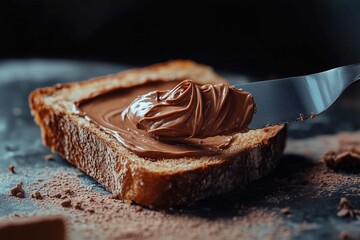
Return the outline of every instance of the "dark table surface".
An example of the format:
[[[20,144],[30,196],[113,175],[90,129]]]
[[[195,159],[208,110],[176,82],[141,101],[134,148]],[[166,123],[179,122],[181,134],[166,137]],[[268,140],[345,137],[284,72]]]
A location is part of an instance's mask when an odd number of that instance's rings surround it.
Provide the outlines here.
[[[319,143],[317,135],[327,135],[331,140],[333,134],[343,131],[353,132],[360,129],[360,105],[359,86],[355,85],[333,106],[325,113],[313,120],[300,123],[294,123],[289,126],[289,137],[286,152],[278,168],[266,179],[250,185],[248,189],[240,189],[227,194],[204,200],[190,207],[173,209],[174,213],[180,210],[181,214],[195,215],[210,219],[232,217],[236,215],[234,206],[240,204],[243,209],[254,207],[279,212],[280,207],[290,207],[293,213],[291,218],[284,216],[284,225],[290,229],[296,229],[305,222],[313,226],[302,231],[294,231],[284,239],[339,239],[339,231],[349,231],[355,236],[360,237],[360,221],[350,218],[340,218],[336,216],[338,200],[343,196],[347,196],[354,206],[360,207],[360,200],[359,191],[352,192],[347,190],[351,187],[359,189],[358,185],[346,183],[337,187],[332,194],[316,195],[317,187],[307,185],[299,188],[300,195],[293,195],[293,191],[273,180],[280,175],[292,174],[301,168],[305,168],[318,164],[319,158],[325,150],[331,148],[331,141]],[[59,156],[55,156],[55,161],[44,161],[43,156],[51,151],[42,145],[39,128],[35,124],[29,110],[27,98],[32,89],[51,85],[61,82],[80,81],[92,77],[120,71],[130,67],[126,66],[91,62],[85,62],[45,60],[25,60],[23,61],[6,61],[0,62],[0,220],[15,213],[24,213],[41,211],[45,214],[52,211],[41,209],[30,199],[22,200],[22,204],[18,204],[17,200],[9,196],[9,189],[20,181],[27,182],[35,181],[38,177],[38,169],[49,168],[49,178],[53,174],[62,171],[77,174],[83,183],[104,194],[110,194],[91,178],[82,173]],[[245,75],[224,73],[231,83],[243,82],[249,80]],[[274,229],[259,229],[258,239],[267,237]],[[8,165],[14,165],[19,171],[15,174],[11,174],[8,170]],[[274,202],[269,200],[274,195],[283,196],[281,200]],[[297,144],[308,147],[307,152],[303,154]],[[357,174],[345,174],[352,178],[359,178]],[[82,238],[79,232],[74,238]]]

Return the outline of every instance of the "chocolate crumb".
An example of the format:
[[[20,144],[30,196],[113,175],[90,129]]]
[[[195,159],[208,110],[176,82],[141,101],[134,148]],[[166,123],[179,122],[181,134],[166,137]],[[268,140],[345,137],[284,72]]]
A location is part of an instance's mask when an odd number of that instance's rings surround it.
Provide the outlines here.
[[[57,198],[61,198],[63,196],[59,193],[56,194],[51,197]]]
[[[9,165],[9,168],[8,166],[9,171],[13,173],[13,174],[17,173],[15,171],[15,166],[13,165]]]
[[[135,212],[141,212],[143,209],[141,206],[135,206]]]
[[[70,207],[71,205],[71,200],[66,200],[62,202],[61,201],[61,206],[66,207]]]
[[[282,208],[280,211],[282,214],[287,215],[292,213],[289,207],[285,207],[287,208]]]
[[[340,201],[337,214],[338,217],[348,217],[346,216],[355,217],[356,215],[360,215],[360,210],[354,209],[347,198],[343,197],[340,200]]]
[[[74,191],[70,189],[66,189],[65,192],[65,194],[72,195],[74,195]]]
[[[54,159],[53,155],[51,154],[46,154],[48,155],[44,155],[44,159],[48,161],[50,161]]]
[[[351,208],[352,208],[352,207],[348,199],[344,197],[343,196],[340,200],[339,205],[339,209],[348,208],[346,209]]]
[[[341,171],[345,172],[358,173],[360,172],[360,141],[350,141],[342,140],[339,144],[339,148],[335,151],[329,151],[322,156],[321,161],[325,163],[327,167],[332,169],[336,171]]]
[[[347,217],[345,216],[349,215],[349,209],[342,209],[338,211],[337,214],[338,217]]]
[[[75,209],[80,210],[84,210],[81,204],[81,202],[77,202],[75,205]]]
[[[351,240],[351,236],[345,231],[341,231],[340,234],[340,239],[343,240]]]
[[[89,209],[86,211],[92,214],[95,213],[95,210],[93,209]]]
[[[310,117],[304,114],[300,113],[298,119],[297,117],[297,121],[304,121]]]
[[[19,183],[15,186],[17,187],[12,188],[10,191],[10,195],[13,196],[20,198],[25,198],[25,192],[22,187],[22,182]]]
[[[43,197],[39,191],[34,192],[31,196],[33,198],[37,199],[38,200],[42,200],[43,198]]]
[[[310,117],[312,119],[316,118],[318,115],[315,113],[311,112]]]

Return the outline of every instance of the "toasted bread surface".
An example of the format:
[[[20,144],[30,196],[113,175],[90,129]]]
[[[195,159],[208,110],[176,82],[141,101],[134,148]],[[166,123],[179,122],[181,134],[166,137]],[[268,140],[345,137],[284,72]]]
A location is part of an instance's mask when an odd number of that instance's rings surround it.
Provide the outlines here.
[[[231,146],[218,155],[193,158],[151,159],[143,159],[127,149],[113,137],[82,117],[74,113],[73,108],[75,102],[95,96],[114,89],[139,85],[149,81],[170,81],[186,79],[191,79],[198,83],[217,83],[225,81],[209,67],[184,60],[176,60],[144,68],[125,71],[118,74],[95,78],[87,81],[60,85],[35,90],[30,94],[29,99],[31,110],[36,122],[41,129],[43,143],[61,155],[71,163],[93,178],[115,195],[125,200],[130,200],[144,206],[159,208],[164,208],[176,205],[190,204],[197,200],[229,191],[235,188],[260,178],[273,169],[281,156],[285,145],[286,133],[286,127],[282,125],[269,127],[235,135],[235,139]]]

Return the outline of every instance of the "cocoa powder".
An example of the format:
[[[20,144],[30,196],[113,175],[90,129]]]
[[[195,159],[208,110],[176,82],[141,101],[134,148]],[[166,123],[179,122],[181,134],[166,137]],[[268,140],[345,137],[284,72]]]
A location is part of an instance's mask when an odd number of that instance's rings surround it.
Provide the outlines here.
[[[77,177],[70,174],[64,174],[60,173],[47,182],[37,182],[30,185],[31,189],[41,189],[47,196],[44,200],[35,202],[41,207],[46,208],[62,208],[63,213],[69,216],[70,226],[77,226],[73,231],[79,231],[86,236],[93,239],[117,239],[128,238],[155,239],[164,238],[171,235],[173,239],[183,239],[184,229],[188,229],[187,233],[187,238],[191,239],[202,238],[221,238],[234,239],[245,238],[249,239],[258,236],[259,232],[254,229],[266,226],[280,230],[272,234],[279,239],[291,236],[291,231],[283,225],[283,219],[273,212],[254,208],[248,209],[246,216],[210,221],[205,218],[183,214],[178,211],[171,213],[167,211],[155,211],[110,197],[111,195],[89,189],[86,185],[80,183]],[[64,200],[58,197],[59,192],[65,193],[67,189],[72,189],[74,193],[68,196],[64,207]],[[245,230],[249,228],[250,226],[252,230]]]
[[[172,239],[183,239],[185,234],[190,239],[208,238],[231,239],[288,239],[301,231],[317,228],[316,224],[306,223],[300,224],[295,227],[289,227],[288,217],[296,218],[299,211],[283,201],[301,198],[305,194],[309,194],[309,190],[302,189],[311,189],[311,195],[306,199],[325,199],[330,196],[336,196],[340,191],[351,199],[351,195],[360,195],[360,176],[353,174],[345,174],[334,171],[319,161],[320,157],[329,145],[337,151],[338,147],[334,142],[340,142],[341,136],[322,137],[307,141],[289,142],[287,152],[276,170],[266,179],[250,185],[244,188],[244,193],[249,195],[253,192],[255,197],[270,188],[272,192],[264,193],[262,203],[257,207],[253,207],[246,203],[238,203],[234,204],[235,209],[231,211],[233,215],[224,217],[211,215],[215,208],[201,207],[199,212],[194,212],[189,208],[177,208],[167,211],[156,211],[141,207],[129,201],[125,202],[117,199],[96,184],[85,182],[73,171],[69,173],[52,171],[50,177],[38,176],[47,180],[33,182],[28,186],[30,191],[40,191],[44,199],[35,201],[40,209],[50,209],[60,212],[68,217],[73,232],[81,234],[83,239],[89,238],[94,239],[167,239],[170,235]],[[272,208],[260,206],[264,203]],[[272,229],[271,233],[262,229]],[[252,203],[253,199],[250,195],[249,202]],[[208,214],[214,217],[202,217]],[[65,200],[67,207],[62,205]],[[258,206],[255,201],[253,206]],[[43,172],[47,176],[49,172]],[[333,213],[336,214],[336,206]],[[356,137],[360,136],[360,132]]]

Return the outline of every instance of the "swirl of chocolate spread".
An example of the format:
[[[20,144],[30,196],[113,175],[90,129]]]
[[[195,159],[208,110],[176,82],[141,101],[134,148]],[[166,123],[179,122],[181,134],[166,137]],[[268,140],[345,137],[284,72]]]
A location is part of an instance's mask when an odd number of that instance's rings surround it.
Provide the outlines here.
[[[247,131],[247,127],[251,120],[255,109],[255,105],[252,96],[248,93],[225,84],[207,85],[198,85],[190,80],[184,80],[170,91],[156,91],[137,97],[122,114],[122,119],[128,118],[130,122],[139,128],[145,130],[157,139],[171,141],[182,142],[188,138],[206,138],[221,135],[228,135],[237,132]]]
[[[223,149],[229,146],[232,140],[232,134],[247,131],[247,127],[250,122],[255,111],[255,104],[250,93],[237,89],[226,84],[206,85],[199,85],[190,80],[179,82],[156,82],[119,90],[92,98],[77,104],[78,109],[103,130],[111,134],[126,147],[141,157],[154,158],[190,157],[194,156],[213,155],[218,153]]]

